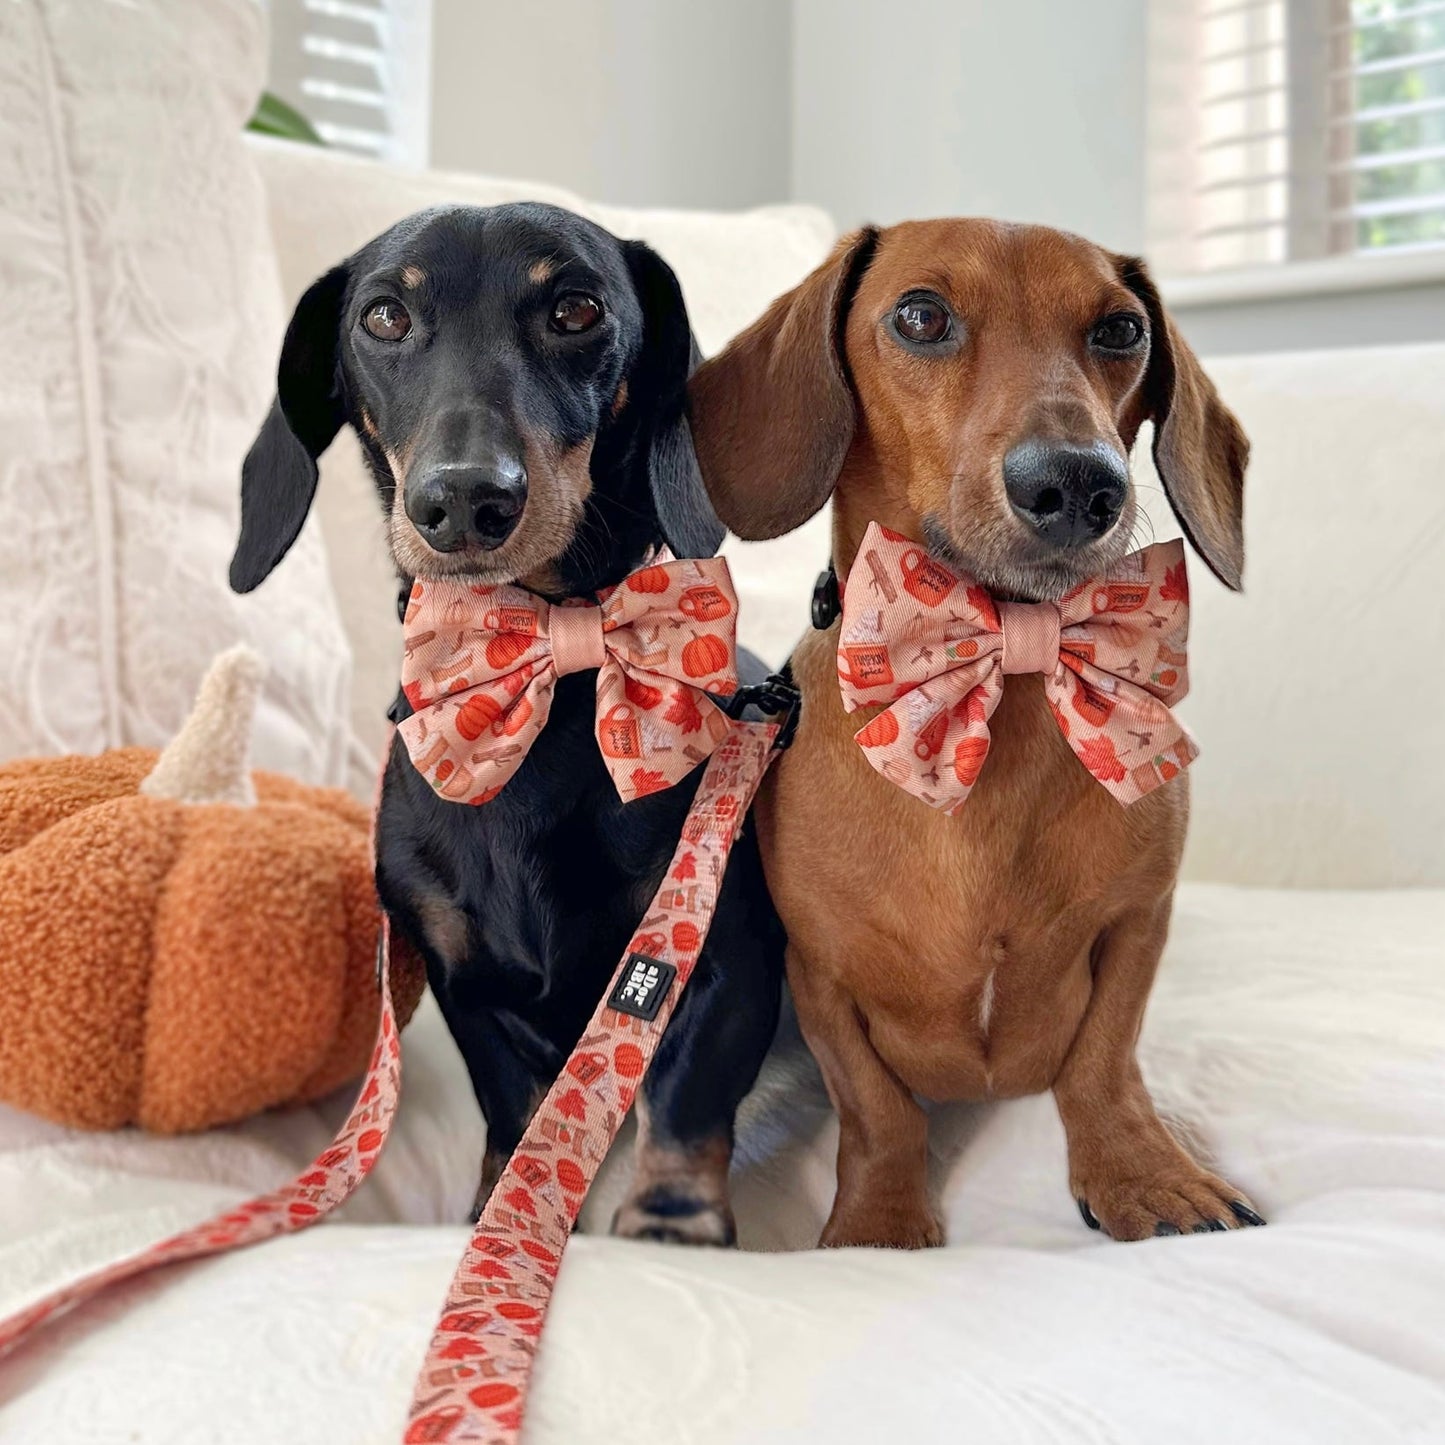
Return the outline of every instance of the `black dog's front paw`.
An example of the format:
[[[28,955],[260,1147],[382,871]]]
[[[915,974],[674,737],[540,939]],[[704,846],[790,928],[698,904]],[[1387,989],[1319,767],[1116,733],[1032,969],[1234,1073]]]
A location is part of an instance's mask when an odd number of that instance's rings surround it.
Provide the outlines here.
[[[701,1199],[687,1191],[668,1186],[657,1186],[625,1202],[614,1217],[611,1233],[620,1237],[672,1243],[731,1248],[737,1244],[736,1224],[730,1209],[724,1204]]]
[[[469,1215],[469,1223],[476,1225],[506,1165],[508,1156],[488,1151],[483,1154],[479,1183]]]

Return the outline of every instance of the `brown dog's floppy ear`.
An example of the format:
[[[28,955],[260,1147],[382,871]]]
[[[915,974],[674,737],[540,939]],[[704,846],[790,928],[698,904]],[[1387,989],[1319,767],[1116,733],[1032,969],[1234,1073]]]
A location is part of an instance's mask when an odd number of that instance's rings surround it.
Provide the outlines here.
[[[311,505],[318,479],[317,459],[330,444],[345,419],[340,392],[337,351],[341,310],[349,269],[341,265],[320,278],[303,295],[288,326],[278,368],[277,395],[242,465],[241,529],[229,574],[231,588],[242,593],[251,591],[265,579],[294,543]]]
[[[864,228],[843,237],[828,260],[697,371],[689,388],[689,413],[702,474],[719,516],[740,538],[759,540],[778,536],[799,526],[823,506],[831,492],[854,434],[855,405],[843,350],[843,334],[849,306],[876,247],[877,229]]]
[[[1122,279],[1145,305],[1150,318],[1151,351],[1144,383],[1145,403],[1155,429],[1153,454],[1158,472],[1172,506],[1191,544],[1225,585],[1240,591],[1244,561],[1243,518],[1243,485],[1250,443],[1235,415],[1222,403],[1214,386],[1163,307],[1159,294],[1142,260],[1127,257],[1120,262]]]

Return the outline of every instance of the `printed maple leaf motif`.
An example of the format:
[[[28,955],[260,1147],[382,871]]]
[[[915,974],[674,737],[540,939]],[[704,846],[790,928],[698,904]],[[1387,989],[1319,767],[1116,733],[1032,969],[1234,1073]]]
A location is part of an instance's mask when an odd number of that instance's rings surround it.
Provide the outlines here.
[[[686,853],[679,859],[670,876],[676,881],[682,882],[697,878],[695,854]]]
[[[511,1272],[506,1266],[492,1259],[482,1259],[470,1267],[469,1271],[472,1275],[485,1279],[492,1279],[511,1280]]]
[[[951,710],[952,717],[968,724],[985,721],[986,717],[985,695],[983,687],[974,687]]]
[[[586,1103],[581,1091],[577,1089],[571,1089],[558,1102],[558,1112],[567,1118],[580,1121],[586,1118]]]
[[[702,724],[702,717],[691,690],[683,688],[673,692],[664,714],[664,721],[677,725],[684,735],[700,731]]]
[[[1113,740],[1108,735],[1099,735],[1094,737],[1081,740],[1077,747],[1078,757],[1095,777],[1104,782],[1123,782],[1127,772],[1118,758]]]
[[[1179,563],[1167,569],[1164,581],[1160,587],[1159,597],[1165,601],[1188,601],[1188,589],[1185,562],[1182,558]]]
[[[629,780],[635,795],[640,797],[663,790],[668,786],[666,778],[660,771],[640,768],[633,769]]]
[[[977,585],[970,585],[966,590],[968,602],[979,615],[982,625],[992,631],[998,631],[1001,625],[995,604],[990,594],[983,588]]]

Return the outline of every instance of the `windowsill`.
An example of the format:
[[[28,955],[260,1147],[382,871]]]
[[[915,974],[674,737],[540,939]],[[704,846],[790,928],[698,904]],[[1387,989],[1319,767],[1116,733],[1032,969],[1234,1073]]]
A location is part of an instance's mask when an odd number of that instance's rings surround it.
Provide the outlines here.
[[[1238,302],[1387,289],[1445,283],[1445,247],[1391,256],[1352,255],[1162,279],[1160,290],[1171,307],[1183,309]]]

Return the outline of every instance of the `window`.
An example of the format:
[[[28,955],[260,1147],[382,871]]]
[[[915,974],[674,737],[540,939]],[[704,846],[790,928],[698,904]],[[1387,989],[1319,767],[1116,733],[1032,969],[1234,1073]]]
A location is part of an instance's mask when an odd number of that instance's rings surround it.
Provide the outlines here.
[[[1445,247],[1445,0],[1150,0],[1149,221],[1151,248],[1162,271],[1177,275],[1348,255],[1378,255]]]
[[[426,164],[429,146],[430,0],[271,0],[271,89],[307,116],[328,145],[376,158],[417,166]]]

